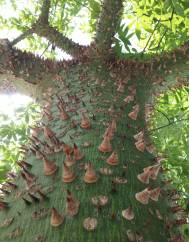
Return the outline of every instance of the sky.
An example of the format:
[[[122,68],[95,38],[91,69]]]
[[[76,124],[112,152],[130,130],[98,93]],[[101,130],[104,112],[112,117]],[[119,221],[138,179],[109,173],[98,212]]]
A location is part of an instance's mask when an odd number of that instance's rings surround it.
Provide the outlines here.
[[[1,94],[0,97],[0,114],[2,113],[10,116],[13,117],[15,109],[22,106],[22,107],[27,105],[28,103],[32,101],[33,100],[29,97],[24,95],[18,94],[10,94],[12,95]]]

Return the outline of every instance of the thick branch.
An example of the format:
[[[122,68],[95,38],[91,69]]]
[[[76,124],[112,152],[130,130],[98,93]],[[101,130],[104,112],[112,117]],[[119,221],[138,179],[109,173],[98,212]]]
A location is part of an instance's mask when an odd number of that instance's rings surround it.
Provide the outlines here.
[[[105,56],[107,56],[111,50],[111,45],[113,41],[113,38],[116,32],[116,30],[120,21],[123,7],[123,0],[103,0],[102,9],[97,26],[97,30],[95,39],[96,45],[100,55]]]
[[[150,83],[149,87],[150,93],[149,104],[154,104],[161,93],[162,94],[166,92],[166,91],[173,90],[180,87],[189,85],[189,41],[182,46],[168,53],[165,53],[158,56],[154,57],[149,61],[143,64],[144,74]],[[168,120],[168,124],[162,127],[168,127],[173,122]]]
[[[44,0],[41,8],[41,13],[37,22],[37,23],[41,22],[45,24],[48,24],[49,15],[50,5],[50,0]],[[27,30],[11,42],[12,47],[13,46],[15,45],[22,40],[28,37],[28,36],[33,34],[34,33],[35,33],[36,24],[33,24],[35,25],[31,27],[31,28]]]
[[[46,75],[52,74],[56,73],[57,69],[56,69],[58,64],[49,60],[43,60],[30,53],[23,52],[19,50],[13,48],[8,40],[1,40],[0,43],[0,74],[11,74],[15,76],[15,77],[19,77],[30,83],[34,84],[38,84],[41,79]]]
[[[79,56],[84,54],[84,50],[87,48],[85,46],[81,46],[70,39],[63,35],[58,31],[54,28],[50,26],[48,20],[49,16],[50,4],[50,0],[44,0],[43,3],[41,10],[41,13],[36,23],[29,29],[14,40],[11,42],[12,46],[16,44],[20,41],[27,37],[27,36],[32,34],[35,33],[40,36],[44,37],[48,40],[53,44],[54,44],[61,49],[74,57],[79,57]]]
[[[79,57],[83,52],[86,48],[85,46],[81,46],[70,39],[63,35],[53,27],[52,27],[47,24],[46,25],[41,23],[35,25],[35,33],[40,36],[43,37],[44,37],[48,40],[53,44],[69,54],[75,57]]]
[[[11,42],[12,47],[13,46],[17,44],[17,43],[26,38],[30,35],[34,33],[34,28],[32,28],[27,30],[19,36]]]
[[[41,22],[46,23],[48,23],[49,17],[50,4],[50,0],[44,0],[42,6],[41,10],[41,14],[39,18]]]
[[[179,87],[183,85],[189,85],[189,41],[182,46],[170,52],[164,53],[156,57],[152,58],[147,66],[148,66],[151,71],[152,75],[155,77],[153,81],[154,85],[155,83],[155,88],[157,92],[162,92],[168,89],[176,87]]]

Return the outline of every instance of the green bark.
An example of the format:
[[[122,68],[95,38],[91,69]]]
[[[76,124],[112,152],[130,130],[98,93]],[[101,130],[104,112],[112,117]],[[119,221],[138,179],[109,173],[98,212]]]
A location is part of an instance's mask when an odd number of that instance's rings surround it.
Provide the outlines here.
[[[144,114],[144,106],[149,97],[151,88],[149,80],[142,70],[125,72],[124,68],[120,68],[119,64],[110,69],[98,63],[85,63],[77,62],[60,73],[61,80],[54,75],[49,83],[52,87],[53,93],[44,95],[44,99],[50,103],[50,113],[52,117],[43,116],[41,127],[46,125],[54,132],[59,140],[73,147],[75,143],[84,155],[83,159],[71,167],[77,176],[73,182],[67,183],[62,181],[63,162],[65,161],[65,153],[62,149],[58,152],[46,155],[48,160],[53,161],[58,167],[57,172],[50,176],[44,175],[43,163],[42,159],[37,158],[35,154],[29,150],[23,159],[33,167],[27,169],[30,173],[34,174],[36,179],[29,188],[21,175],[22,170],[18,173],[16,179],[8,179],[17,185],[17,188],[11,188],[9,184],[4,188],[11,191],[9,195],[4,195],[3,201],[8,202],[8,207],[1,210],[0,225],[8,219],[14,219],[10,225],[0,228],[0,241],[29,242],[37,241],[56,242],[114,242],[141,241],[166,242],[178,234],[176,221],[170,209],[170,201],[171,195],[166,195],[172,191],[171,185],[165,185],[163,170],[161,169],[156,180],[150,179],[149,185],[142,183],[137,177],[145,167],[157,164],[155,157],[145,149],[143,153],[136,148],[133,136],[146,128]],[[117,129],[111,142],[112,146],[112,151],[105,153],[100,152],[98,148],[108,125],[116,119]],[[161,192],[158,201],[149,200],[148,205],[141,204],[134,195],[148,187],[153,189],[160,186]],[[80,203],[78,214],[72,217],[67,214],[67,188]],[[97,183],[86,184],[83,179],[85,172],[84,165],[91,162],[98,177]],[[64,217],[64,222],[57,228],[52,227],[50,223],[51,217],[51,210],[54,206]],[[91,198],[100,195],[108,196],[108,203],[103,208],[92,205]],[[87,231],[82,224],[88,216],[97,219],[98,224],[94,231]],[[59,96],[63,98],[69,119],[65,120],[60,120],[60,112],[57,106]],[[113,151],[116,151],[119,159],[119,164],[115,166],[108,165],[106,161]],[[135,217],[130,221],[122,217],[122,211],[128,208],[131,205]],[[88,130],[80,127],[83,111],[90,120],[91,126]],[[134,101],[127,104],[123,101],[131,92],[129,87],[136,86],[136,93]],[[136,120],[132,120],[128,115],[135,104],[139,104],[139,112]],[[33,218],[35,211],[39,212],[46,208],[47,214],[38,220]],[[54,147],[45,136],[42,130],[38,133],[38,139]],[[102,175],[99,169],[103,167],[109,168],[114,173],[110,176]],[[130,229],[135,235],[135,240],[129,240],[127,233]],[[126,184],[115,183],[116,178],[128,179]],[[42,198],[36,190],[39,186],[47,198]],[[123,92],[117,91],[120,81],[124,86]],[[35,202],[28,193],[28,191],[38,198]],[[39,143],[39,147],[42,152],[45,147]],[[24,202],[22,198],[28,199],[29,205]],[[162,215],[158,219],[157,210]],[[72,125],[72,121],[76,121],[76,126]],[[85,147],[86,142],[92,145]],[[44,240],[39,240],[40,236],[44,237]],[[18,232],[16,236],[14,231]]]
[[[110,58],[110,57],[112,53],[112,46],[111,46],[113,42],[115,33],[116,33],[118,27],[121,20],[121,16],[123,11],[123,0],[115,0],[117,1],[111,0],[104,0],[102,3],[102,7],[98,22],[97,23],[97,27],[95,39],[98,54],[100,58],[106,59]]]

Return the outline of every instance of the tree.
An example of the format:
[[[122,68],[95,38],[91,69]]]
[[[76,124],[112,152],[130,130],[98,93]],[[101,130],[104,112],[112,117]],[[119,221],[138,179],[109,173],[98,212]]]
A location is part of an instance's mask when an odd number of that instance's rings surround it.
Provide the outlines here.
[[[126,60],[117,56],[123,46],[130,51],[128,30],[121,21],[124,9],[122,0],[104,0],[101,5],[96,1],[82,1],[76,5],[80,7],[84,4],[94,10],[90,4],[96,4],[98,11],[91,23],[92,29],[96,25],[94,41],[88,46],[82,46],[74,42],[55,28],[52,18],[52,9],[59,1],[44,0],[41,5],[40,13],[37,19],[31,17],[29,27],[23,34],[11,42],[7,40],[1,40],[0,49],[0,57],[1,75],[11,79],[15,85],[30,91],[30,86],[36,86],[35,94],[44,106],[42,121],[36,126],[32,130],[29,146],[22,145],[23,160],[17,162],[21,168],[18,173],[8,173],[8,179],[1,189],[3,193],[0,205],[1,214],[0,223],[1,230],[0,241],[30,241],[101,242],[106,241],[111,242],[137,241],[170,242],[184,241],[178,227],[187,222],[183,209],[177,204],[180,197],[179,193],[171,187],[171,181],[166,179],[165,172],[161,164],[162,157],[156,152],[149,138],[146,123],[149,114],[152,110],[150,103],[164,90],[188,84],[188,43],[170,50],[171,37],[166,43],[162,34],[162,28],[158,29],[159,24],[171,22],[174,14],[182,15],[185,10],[180,4],[175,1],[160,2],[142,1],[130,1],[138,15],[144,9],[144,14],[152,18],[154,30],[149,30],[150,26],[145,27],[152,34],[147,41],[141,57],[137,54],[126,55]],[[55,46],[67,52],[72,56],[72,60],[66,61],[45,60],[32,54],[12,47],[18,42],[34,33],[45,38]],[[153,37],[154,33],[158,43],[156,51],[164,49],[170,51],[151,55],[143,54],[151,42],[151,47],[156,44]],[[174,8],[168,8],[169,13],[157,13],[159,4],[167,7],[172,4]],[[168,15],[168,19],[157,19],[157,14]],[[149,12],[151,4],[156,7],[154,13]],[[136,28],[136,35],[141,35],[141,29]],[[183,38],[178,39],[178,46],[182,43]],[[59,4],[69,4],[66,0]],[[149,11],[145,13],[144,7]],[[166,30],[170,28],[167,24]]]

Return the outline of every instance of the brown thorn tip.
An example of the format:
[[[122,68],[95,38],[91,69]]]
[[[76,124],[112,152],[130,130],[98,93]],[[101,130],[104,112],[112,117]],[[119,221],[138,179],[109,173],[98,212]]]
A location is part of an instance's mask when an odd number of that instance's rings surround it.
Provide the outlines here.
[[[119,164],[119,161],[117,152],[114,151],[109,157],[106,161],[108,164],[114,166]]]
[[[91,128],[91,124],[89,119],[83,114],[82,116],[81,125],[80,123],[81,128],[86,129],[90,129]]]
[[[82,160],[84,158],[84,154],[82,154],[80,150],[78,148],[76,144],[74,142],[74,148],[73,153],[74,151],[74,156],[75,160]]]
[[[47,176],[53,175],[57,170],[58,166],[57,168],[57,165],[53,162],[48,161],[45,157],[43,160],[44,172],[44,174]]]
[[[109,137],[107,136],[105,136],[102,142],[98,148],[98,150],[104,153],[107,152],[111,152],[112,150],[112,148]]]
[[[149,200],[149,189],[147,188],[142,191],[135,194],[135,196],[136,200],[137,200],[141,203],[145,205],[148,204]]]
[[[86,172],[84,176],[84,180],[85,182],[91,184],[89,183],[93,183],[97,182],[98,178],[98,177],[95,172],[93,168],[91,163],[89,163],[87,167],[87,168]]]
[[[64,162],[63,165],[63,173],[62,178],[63,182],[68,183],[70,183],[74,181],[76,177],[75,173],[70,169],[72,168],[69,168]]]
[[[51,211],[51,226],[56,227],[60,226],[63,222],[64,220],[63,216],[59,214],[57,210],[53,207]]]

